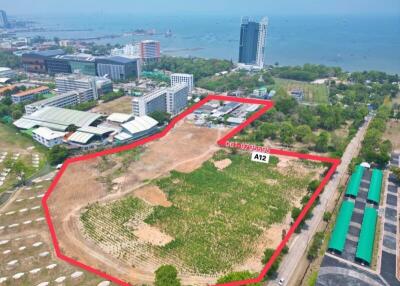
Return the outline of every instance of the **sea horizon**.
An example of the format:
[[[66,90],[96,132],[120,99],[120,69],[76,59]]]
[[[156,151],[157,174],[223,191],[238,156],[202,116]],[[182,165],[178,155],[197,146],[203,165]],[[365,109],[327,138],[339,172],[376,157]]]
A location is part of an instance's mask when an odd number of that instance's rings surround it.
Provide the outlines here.
[[[340,16],[336,15],[263,15],[269,18],[269,24],[265,56],[267,64],[292,65],[302,65],[306,63],[338,66],[348,71],[378,70],[390,73],[400,73],[400,17],[396,15],[346,15]],[[95,40],[96,43],[126,44],[146,39],[153,39],[161,41],[161,49],[163,54],[175,56],[190,56],[208,58],[216,58],[237,61],[240,26],[241,17],[236,15],[176,15],[144,15],[95,13],[78,15],[62,14],[42,16],[38,15],[13,16],[17,19],[34,21],[37,27],[47,29],[41,32],[18,33],[18,35],[33,37],[37,35],[49,38],[58,37],[62,39],[82,39],[114,35],[114,38]],[[126,35],[137,29],[154,29],[157,34],[152,36]],[[165,37],[164,33],[170,29],[173,37]],[[255,15],[254,19],[259,19],[262,15]]]

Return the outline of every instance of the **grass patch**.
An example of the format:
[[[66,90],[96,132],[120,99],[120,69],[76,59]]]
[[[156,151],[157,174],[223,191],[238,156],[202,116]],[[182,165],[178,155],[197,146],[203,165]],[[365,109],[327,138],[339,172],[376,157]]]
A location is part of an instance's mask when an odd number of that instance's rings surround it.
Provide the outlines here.
[[[242,261],[252,253],[254,243],[264,230],[274,223],[281,222],[289,210],[291,205],[290,198],[293,191],[306,188],[311,178],[306,176],[286,175],[279,172],[276,168],[277,160],[272,159],[270,164],[258,164],[250,161],[248,154],[229,155],[232,164],[222,171],[218,171],[210,160],[205,162],[202,167],[189,174],[173,171],[169,177],[158,180],[156,184],[168,195],[168,200],[174,203],[172,207],[155,207],[154,212],[146,219],[146,223],[153,224],[176,239],[160,249],[162,255],[173,255],[178,257],[194,270],[203,273],[216,273],[229,270],[236,263]],[[279,183],[272,185],[267,183],[267,179],[274,180]],[[222,158],[222,153],[217,155],[218,159]]]
[[[306,82],[278,78],[274,78],[276,84],[271,88],[276,89],[282,87],[289,92],[293,89],[302,89],[305,94],[305,101],[317,103],[328,103],[328,86],[321,84],[313,84]]]
[[[126,225],[128,221],[140,215],[147,207],[143,202],[136,198],[132,197],[126,197],[124,199],[104,205],[97,203],[89,205],[80,217],[82,223],[86,234],[96,241],[101,242],[108,239],[111,235],[117,237],[119,236],[130,239],[134,239],[135,237],[130,227]]]

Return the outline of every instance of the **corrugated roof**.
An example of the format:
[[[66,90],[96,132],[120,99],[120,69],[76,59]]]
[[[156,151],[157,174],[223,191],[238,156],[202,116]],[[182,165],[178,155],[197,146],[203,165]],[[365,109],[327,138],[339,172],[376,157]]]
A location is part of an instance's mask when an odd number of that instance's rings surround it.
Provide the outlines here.
[[[121,123],[124,123],[131,119],[132,119],[133,115],[132,114],[118,113],[113,113],[107,117],[108,122],[109,121]]]
[[[28,128],[35,126],[43,126],[48,127],[52,129],[59,130],[65,130],[68,126],[73,125],[80,127],[87,126],[91,124],[102,116],[102,115],[95,113],[73,110],[55,107],[47,106],[29,115],[25,115],[20,119],[14,122],[15,127],[26,129],[21,126],[32,126]]]
[[[158,123],[156,120],[148,116],[139,116],[141,117],[137,117],[133,120],[126,123],[122,125],[121,126],[132,134],[145,131],[150,129],[156,126]]]
[[[328,248],[337,251],[341,253],[344,249],[346,238],[348,231],[354,207],[354,202],[348,201],[343,201],[342,205],[339,212],[334,229],[333,229],[331,238],[329,242]]]
[[[91,138],[95,136],[96,135],[88,133],[77,131],[76,130],[68,139],[68,141],[70,141],[82,144],[86,144]]]
[[[361,260],[370,264],[372,260],[373,249],[375,236],[376,225],[377,217],[377,213],[376,209],[370,207],[366,207],[365,210],[359,238],[356,254],[355,258]]]
[[[363,175],[364,171],[364,167],[357,165],[355,170],[354,172],[351,176],[349,183],[348,183],[345,195],[350,196],[357,197],[359,189]]]
[[[110,133],[115,131],[114,129],[105,127],[97,126],[98,127],[90,126],[85,126],[83,127],[78,129],[77,131],[78,131],[91,134],[98,135],[103,135],[107,133]]]
[[[63,132],[54,131],[48,128],[44,127],[40,127],[32,131],[34,133],[46,139],[47,140],[51,140],[57,138],[63,137],[66,134]]]
[[[367,199],[377,204],[379,204],[380,200],[381,189],[382,185],[383,174],[381,170],[377,169],[373,169],[372,174],[371,181],[370,185]]]

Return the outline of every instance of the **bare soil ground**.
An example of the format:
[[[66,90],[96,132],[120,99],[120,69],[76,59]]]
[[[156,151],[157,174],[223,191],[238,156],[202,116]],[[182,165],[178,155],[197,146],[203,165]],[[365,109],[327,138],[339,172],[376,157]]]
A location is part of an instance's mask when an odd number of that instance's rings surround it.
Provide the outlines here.
[[[387,139],[391,141],[393,147],[393,151],[394,150],[400,151],[400,121],[396,120],[390,120],[387,124],[385,133],[383,137],[385,141]]]
[[[159,246],[163,246],[172,241],[173,239],[172,237],[166,234],[161,232],[158,228],[151,226],[145,223],[141,223],[134,232],[134,233],[141,241],[149,243],[153,245]]]
[[[150,205],[154,206],[158,205],[166,207],[170,207],[171,206],[171,202],[169,202],[165,193],[156,186],[152,185],[148,185],[146,186],[138,189],[134,191],[134,195],[137,197],[141,199]]]
[[[102,103],[95,107],[90,111],[95,112],[106,114],[108,115],[115,112],[131,114],[132,113],[132,109],[131,104],[132,97],[128,96],[123,96],[121,97],[116,99],[108,102]]]
[[[218,161],[214,162],[215,167],[219,170],[223,170],[224,169],[230,165],[232,163],[230,159],[225,159]]]
[[[150,203],[167,205],[165,194],[160,194],[157,190],[148,188],[140,189],[149,181],[158,177],[166,175],[173,169],[184,172],[190,172],[201,166],[203,162],[211,158],[214,153],[220,149],[215,142],[228,130],[221,130],[198,127],[187,123],[181,122],[162,139],[148,143],[140,157],[140,161],[132,163],[128,169],[118,179],[119,187],[117,192],[109,193],[98,177],[102,175],[97,168],[101,159],[97,158],[72,164],[68,167],[49,200],[49,205],[59,242],[61,247],[66,254],[90,265],[117,276],[133,283],[150,283],[154,280],[153,268],[149,269],[146,265],[142,270],[140,266],[132,267],[111,256],[92,242],[85,238],[79,225],[79,217],[82,209],[91,203],[112,201],[122,197],[131,192]],[[207,283],[214,281],[206,277],[184,277],[190,284]],[[158,241],[165,242],[167,238],[158,233]],[[137,234],[150,231],[154,233],[154,229],[144,228]],[[120,159],[115,156],[109,156],[114,160]]]

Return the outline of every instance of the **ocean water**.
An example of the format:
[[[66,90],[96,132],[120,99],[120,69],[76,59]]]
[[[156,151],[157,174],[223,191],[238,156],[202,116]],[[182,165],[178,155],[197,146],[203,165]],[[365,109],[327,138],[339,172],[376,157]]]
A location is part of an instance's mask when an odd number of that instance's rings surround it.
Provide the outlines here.
[[[277,62],[281,65],[301,65],[305,63],[323,64],[333,66],[339,66],[349,71],[360,70],[379,70],[391,73],[400,73],[400,15],[386,16],[318,16],[269,16],[269,25],[266,48],[266,63],[273,64]],[[189,56],[198,56],[208,58],[222,58],[237,61],[240,23],[240,16],[193,16],[189,15],[171,16],[149,16],[129,14],[120,15],[94,14],[92,15],[50,15],[17,17],[35,21],[37,26],[47,28],[45,32],[24,33],[29,36],[40,35],[48,37],[56,36],[63,39],[76,38],[85,38],[109,35],[119,35],[111,39],[102,39],[95,41],[101,43],[119,43],[123,44],[144,39],[153,39],[160,40],[162,52],[172,55]],[[155,29],[157,35],[149,36],[135,36],[123,34],[136,29]],[[173,32],[172,37],[168,38],[163,34],[169,29]],[[64,31],[68,29],[81,31]]]

